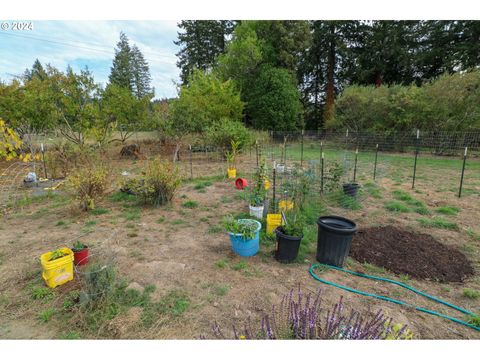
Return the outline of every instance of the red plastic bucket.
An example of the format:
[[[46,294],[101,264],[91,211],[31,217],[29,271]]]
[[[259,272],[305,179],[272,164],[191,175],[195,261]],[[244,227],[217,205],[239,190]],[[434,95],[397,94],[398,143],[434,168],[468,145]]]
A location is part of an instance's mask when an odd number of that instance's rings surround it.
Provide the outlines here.
[[[89,248],[85,248],[79,251],[74,251],[74,263],[76,266],[80,265],[84,265],[88,263]]]
[[[246,179],[242,178],[237,178],[235,182],[235,187],[240,190],[241,190],[248,186],[248,183]]]

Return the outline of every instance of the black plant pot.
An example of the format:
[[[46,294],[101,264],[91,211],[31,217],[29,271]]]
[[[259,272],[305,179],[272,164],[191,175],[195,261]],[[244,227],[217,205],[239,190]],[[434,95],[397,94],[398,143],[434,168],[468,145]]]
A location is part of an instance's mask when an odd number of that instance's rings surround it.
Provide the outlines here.
[[[275,231],[277,242],[277,249],[275,255],[276,260],[283,263],[289,263],[295,260],[298,254],[301,241],[304,236],[290,236],[283,233],[283,226],[278,226]]]
[[[352,239],[357,230],[356,224],[352,221],[342,217],[336,216],[324,216],[317,219],[318,228],[317,249],[316,259],[321,263],[339,267],[343,267],[344,262],[348,255],[351,245]]]
[[[344,194],[352,197],[356,197],[358,192],[358,190],[360,187],[360,185],[356,183],[346,183],[348,184],[343,184],[343,190]]]

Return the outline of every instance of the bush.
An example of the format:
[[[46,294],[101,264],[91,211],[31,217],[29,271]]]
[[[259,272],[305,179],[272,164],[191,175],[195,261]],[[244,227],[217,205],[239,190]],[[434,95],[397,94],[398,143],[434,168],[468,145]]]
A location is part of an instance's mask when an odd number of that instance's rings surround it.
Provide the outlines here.
[[[82,168],[77,168],[68,178],[68,186],[75,198],[79,201],[80,207],[83,211],[94,210],[96,201],[102,197],[107,187],[108,170],[105,166],[97,164],[89,164],[91,165],[86,165]]]
[[[230,149],[232,140],[239,143],[238,150],[241,150],[249,146],[252,142],[252,137],[249,131],[241,122],[230,120],[226,118],[222,118],[221,120],[213,124],[206,129],[206,140],[208,145],[220,147],[226,149]]]
[[[181,179],[178,168],[172,163],[166,160],[161,160],[159,156],[149,162],[145,171],[145,175],[139,192],[142,197],[143,195],[144,202],[156,206],[162,205],[171,202],[181,182]]]

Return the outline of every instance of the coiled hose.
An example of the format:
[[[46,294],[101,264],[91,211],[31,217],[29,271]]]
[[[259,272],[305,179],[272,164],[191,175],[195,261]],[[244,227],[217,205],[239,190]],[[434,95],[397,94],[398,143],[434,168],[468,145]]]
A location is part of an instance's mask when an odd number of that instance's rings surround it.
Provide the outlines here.
[[[462,320],[424,308],[409,304],[400,300],[395,299],[380,295],[365,292],[339,284],[325,280],[316,275],[314,271],[317,268],[326,268],[344,272],[353,275],[361,277],[390,283],[404,288],[417,294],[444,305],[470,316],[474,316],[476,315],[465,309],[452,304],[416,289],[401,282],[390,279],[364,274],[330,265],[322,264],[315,264],[310,267],[309,273],[314,279],[325,284],[339,288],[347,291],[365,296],[371,297],[397,304],[407,306],[428,314],[437,316],[471,328],[477,331],[480,331],[480,327],[474,325]]]

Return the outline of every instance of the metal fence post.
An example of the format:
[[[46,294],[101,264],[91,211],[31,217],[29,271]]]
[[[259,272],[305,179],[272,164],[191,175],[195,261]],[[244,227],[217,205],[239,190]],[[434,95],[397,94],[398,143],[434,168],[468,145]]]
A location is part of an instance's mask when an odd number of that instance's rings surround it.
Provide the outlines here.
[[[323,194],[324,188],[324,154],[322,150],[321,157],[321,187],[320,191],[322,195]]]
[[[302,168],[303,164],[304,148],[304,131],[302,128],[301,135],[301,164],[300,164]]]
[[[414,164],[413,176],[412,185],[412,189],[414,189],[416,176],[417,161],[419,150],[418,146],[419,142],[419,136],[420,132],[418,128],[417,130],[416,141],[416,146]]]
[[[373,177],[374,181],[376,180],[376,176],[377,164],[378,156],[379,146],[380,145],[376,144],[376,150],[375,155],[374,168]]]
[[[464,155],[463,158],[463,162],[461,176],[459,191],[458,195],[459,199],[461,196],[463,184],[465,168],[466,164],[467,154],[468,147],[465,147]]]
[[[192,151],[192,147],[189,143],[189,150],[190,166],[190,178],[193,179],[193,166]]]
[[[357,167],[358,155],[358,147],[355,152],[354,170],[353,179],[354,184],[356,180]]]

